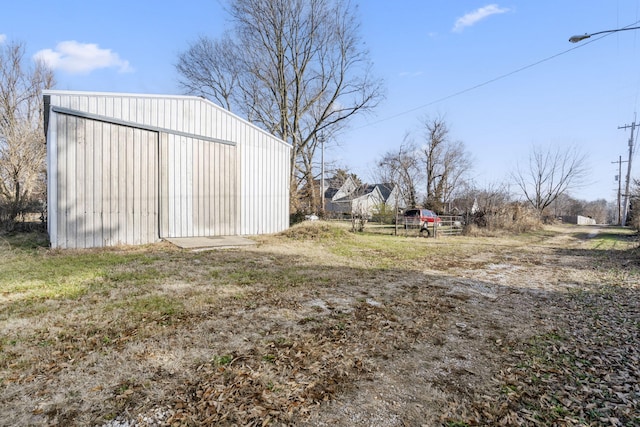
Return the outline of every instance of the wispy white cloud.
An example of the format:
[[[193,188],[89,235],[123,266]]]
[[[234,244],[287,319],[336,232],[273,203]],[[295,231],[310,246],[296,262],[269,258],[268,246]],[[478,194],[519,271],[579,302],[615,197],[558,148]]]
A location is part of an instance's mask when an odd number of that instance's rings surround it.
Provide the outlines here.
[[[0,34],[0,44],[4,43],[6,41],[7,37],[5,34]]]
[[[111,68],[116,68],[121,73],[132,72],[133,70],[128,61],[121,59],[118,54],[113,52],[109,49],[102,49],[96,44],[84,43],[80,43],[76,41],[65,41],[57,44],[55,49],[45,49],[38,52],[33,56],[37,59],[41,60],[47,64],[50,68],[63,70],[75,74],[86,74],[98,69]]]
[[[464,28],[469,27],[474,25],[480,21],[492,15],[506,13],[511,9],[506,8],[502,8],[495,4],[491,4],[480,8],[457,19],[452,30],[452,31],[457,32],[461,32]]]

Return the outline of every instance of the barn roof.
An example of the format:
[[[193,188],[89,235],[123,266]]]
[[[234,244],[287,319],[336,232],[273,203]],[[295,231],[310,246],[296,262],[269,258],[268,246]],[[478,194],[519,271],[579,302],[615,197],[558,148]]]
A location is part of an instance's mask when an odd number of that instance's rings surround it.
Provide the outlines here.
[[[275,138],[283,144],[292,147],[289,143],[274,136],[265,130],[241,117],[204,98],[195,96],[105,92],[68,91],[63,90],[44,90],[43,94],[45,102],[45,134],[48,128],[48,114],[52,96],[59,97],[52,108],[54,112],[115,124],[148,130],[165,132],[188,137],[194,137],[219,143],[236,144],[231,138],[216,136],[213,127],[202,125],[194,128],[194,122],[202,123],[208,120],[217,120],[224,126],[231,126],[227,120],[240,122],[271,138]],[[115,109],[96,113],[100,109],[99,100],[107,98],[120,98],[128,100],[119,111]]]

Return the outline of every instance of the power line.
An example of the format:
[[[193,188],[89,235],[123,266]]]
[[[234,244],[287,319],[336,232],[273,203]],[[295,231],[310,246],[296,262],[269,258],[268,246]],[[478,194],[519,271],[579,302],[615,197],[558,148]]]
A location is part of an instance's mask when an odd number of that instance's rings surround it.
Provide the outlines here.
[[[599,35],[600,36],[548,57],[499,76],[462,90],[458,91],[446,96],[437,99],[424,104],[396,114],[358,127],[353,130],[355,130],[371,126],[397,118],[433,105],[477,89],[506,78],[518,73],[534,67],[592,43],[611,35],[611,33]],[[640,21],[637,21],[622,28],[626,28],[634,25],[640,23]]]

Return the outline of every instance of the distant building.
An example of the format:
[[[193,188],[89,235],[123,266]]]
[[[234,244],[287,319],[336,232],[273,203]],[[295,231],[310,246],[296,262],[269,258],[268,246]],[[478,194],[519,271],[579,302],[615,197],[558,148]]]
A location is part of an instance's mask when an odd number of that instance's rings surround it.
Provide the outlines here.
[[[399,195],[397,188],[391,184],[386,183],[367,185],[357,185],[352,177],[348,177],[345,181],[339,188],[329,187],[324,191],[325,203],[325,211],[330,215],[336,216],[347,215],[355,215],[365,214],[370,217],[379,211],[384,204],[385,209],[393,210],[396,206],[403,209],[405,206]]]
[[[581,225],[596,225],[596,220],[592,218],[587,217],[578,215],[574,215],[570,216],[562,216],[562,221],[565,223]]]

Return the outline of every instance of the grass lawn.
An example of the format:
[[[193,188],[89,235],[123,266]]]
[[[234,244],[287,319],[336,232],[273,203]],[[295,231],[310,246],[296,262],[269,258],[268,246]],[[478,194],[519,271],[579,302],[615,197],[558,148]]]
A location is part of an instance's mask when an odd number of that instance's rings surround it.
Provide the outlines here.
[[[600,425],[606,417],[630,426],[638,419],[638,374],[621,357],[638,357],[638,349],[613,350],[616,335],[637,344],[640,321],[638,301],[639,266],[636,234],[627,229],[556,226],[518,236],[425,238],[393,234],[393,229],[375,226],[367,233],[351,233],[347,227],[321,222],[301,224],[278,235],[256,237],[256,247],[190,253],[168,244],[84,250],[53,250],[46,248],[46,236],[35,233],[0,237],[0,425],[114,425],[125,421],[145,425],[351,425],[356,419],[379,425],[421,425],[470,425],[510,422],[574,425]],[[613,363],[627,376],[610,380],[611,399],[596,396],[606,375],[596,358]],[[586,324],[604,328],[595,336],[580,328]],[[570,380],[584,374],[583,390]],[[593,405],[571,403],[588,395]],[[602,351],[585,350],[589,342]]]

